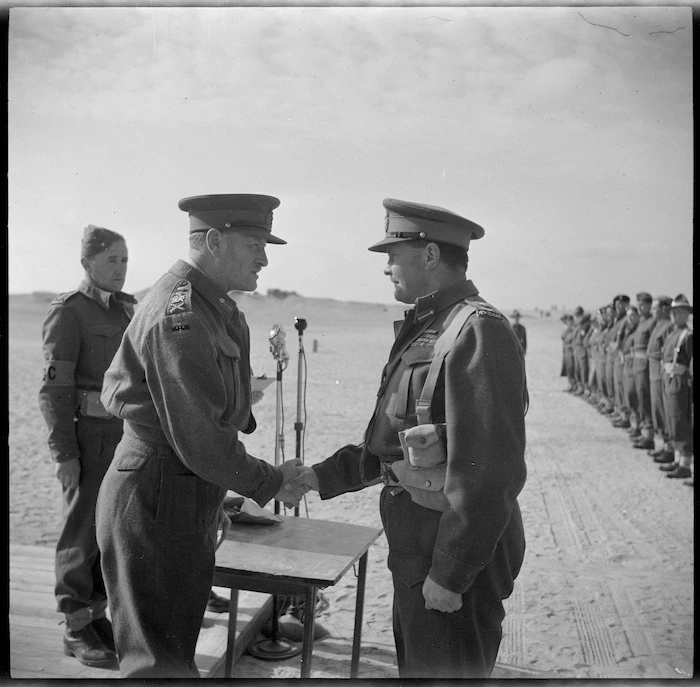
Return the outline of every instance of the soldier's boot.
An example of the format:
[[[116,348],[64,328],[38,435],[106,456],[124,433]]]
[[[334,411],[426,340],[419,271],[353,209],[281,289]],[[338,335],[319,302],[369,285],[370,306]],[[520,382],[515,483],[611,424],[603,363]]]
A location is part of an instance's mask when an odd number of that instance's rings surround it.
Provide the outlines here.
[[[78,612],[66,616],[66,628],[63,639],[63,650],[65,655],[74,657],[82,664],[90,667],[103,668],[118,668],[118,663],[116,653],[107,647],[94,628],[86,609],[84,609],[85,613]]]
[[[679,478],[686,479],[692,477],[692,472],[691,468],[693,455],[677,449],[675,452],[675,456],[677,467],[672,471],[668,471],[666,475],[667,478]]]
[[[641,435],[634,443],[633,445],[635,449],[653,449],[655,445],[654,440],[654,434],[653,429],[649,428],[642,429]]]
[[[654,436],[654,449],[647,451],[648,455],[654,458],[660,455],[664,452],[665,443],[664,438],[658,434]]]

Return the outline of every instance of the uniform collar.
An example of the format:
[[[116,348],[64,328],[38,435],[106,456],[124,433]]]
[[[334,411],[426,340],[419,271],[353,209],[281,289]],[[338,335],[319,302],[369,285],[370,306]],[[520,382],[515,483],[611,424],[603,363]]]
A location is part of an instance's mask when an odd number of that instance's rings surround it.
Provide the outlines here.
[[[123,292],[110,292],[103,290],[96,286],[85,278],[80,284],[79,291],[89,298],[95,301],[105,309],[109,310],[110,298],[113,294],[115,301],[123,301],[131,303],[136,303],[136,299],[130,294]]]
[[[202,295],[222,316],[225,321],[230,320],[238,310],[236,303],[212,280],[200,269],[183,260],[178,260],[169,271],[180,278],[191,282],[196,291]]]
[[[478,290],[471,280],[465,280],[421,297],[417,298],[414,308],[407,310],[405,315],[409,316],[413,312],[415,322],[423,322],[429,318],[434,316],[443,310],[466,298],[472,297],[478,295]]]

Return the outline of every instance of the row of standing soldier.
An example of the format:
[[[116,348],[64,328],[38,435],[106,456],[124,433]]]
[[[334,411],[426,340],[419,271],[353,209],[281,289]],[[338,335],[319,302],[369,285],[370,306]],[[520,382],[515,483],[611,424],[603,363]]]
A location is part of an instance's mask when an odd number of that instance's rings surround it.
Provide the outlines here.
[[[613,426],[627,431],[635,449],[645,449],[669,478],[683,478],[687,486],[693,486],[693,333],[688,321],[692,314],[692,307],[685,295],[680,294],[673,299],[663,296],[653,298],[648,292],[637,293],[637,305],[631,305],[629,296],[616,295],[611,304],[599,307],[593,317],[578,306],[573,314],[562,316],[563,357],[561,375],[568,378],[569,386],[566,391],[583,398],[611,419]]]

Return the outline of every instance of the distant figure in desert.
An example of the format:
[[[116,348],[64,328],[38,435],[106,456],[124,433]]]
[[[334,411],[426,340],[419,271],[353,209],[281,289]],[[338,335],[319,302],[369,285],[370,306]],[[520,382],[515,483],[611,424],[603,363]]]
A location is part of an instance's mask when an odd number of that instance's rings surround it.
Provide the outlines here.
[[[106,617],[107,601],[95,531],[95,512],[98,490],[122,435],[122,421],[108,413],[100,402],[103,376],[119,346],[124,332],[133,314],[135,299],[122,291],[127,272],[128,250],[123,236],[106,228],[88,225],[82,238],[81,261],[85,274],[79,288],[54,298],[43,324],[44,375],[39,395],[39,405],[49,430],[48,443],[55,466],[55,474],[63,488],[63,527],[57,544],[55,564],[57,610],[65,615],[64,652],[75,657],[84,665],[101,668],[114,668],[117,663],[111,624]]]
[[[512,327],[514,332],[523,349],[523,352],[526,353],[527,349],[527,335],[526,328],[520,323],[521,315],[516,308],[511,315],[512,320],[513,318]]]

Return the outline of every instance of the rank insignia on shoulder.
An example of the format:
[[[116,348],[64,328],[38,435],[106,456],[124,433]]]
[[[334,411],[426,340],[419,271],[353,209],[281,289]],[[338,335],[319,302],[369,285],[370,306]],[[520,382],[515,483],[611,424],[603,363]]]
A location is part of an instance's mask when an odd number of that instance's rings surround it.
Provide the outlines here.
[[[187,281],[179,281],[171,293],[166,310],[166,315],[182,314],[191,310],[191,284]]]
[[[477,317],[490,317],[501,320],[502,316],[497,312],[491,310],[485,309],[477,309]]]

